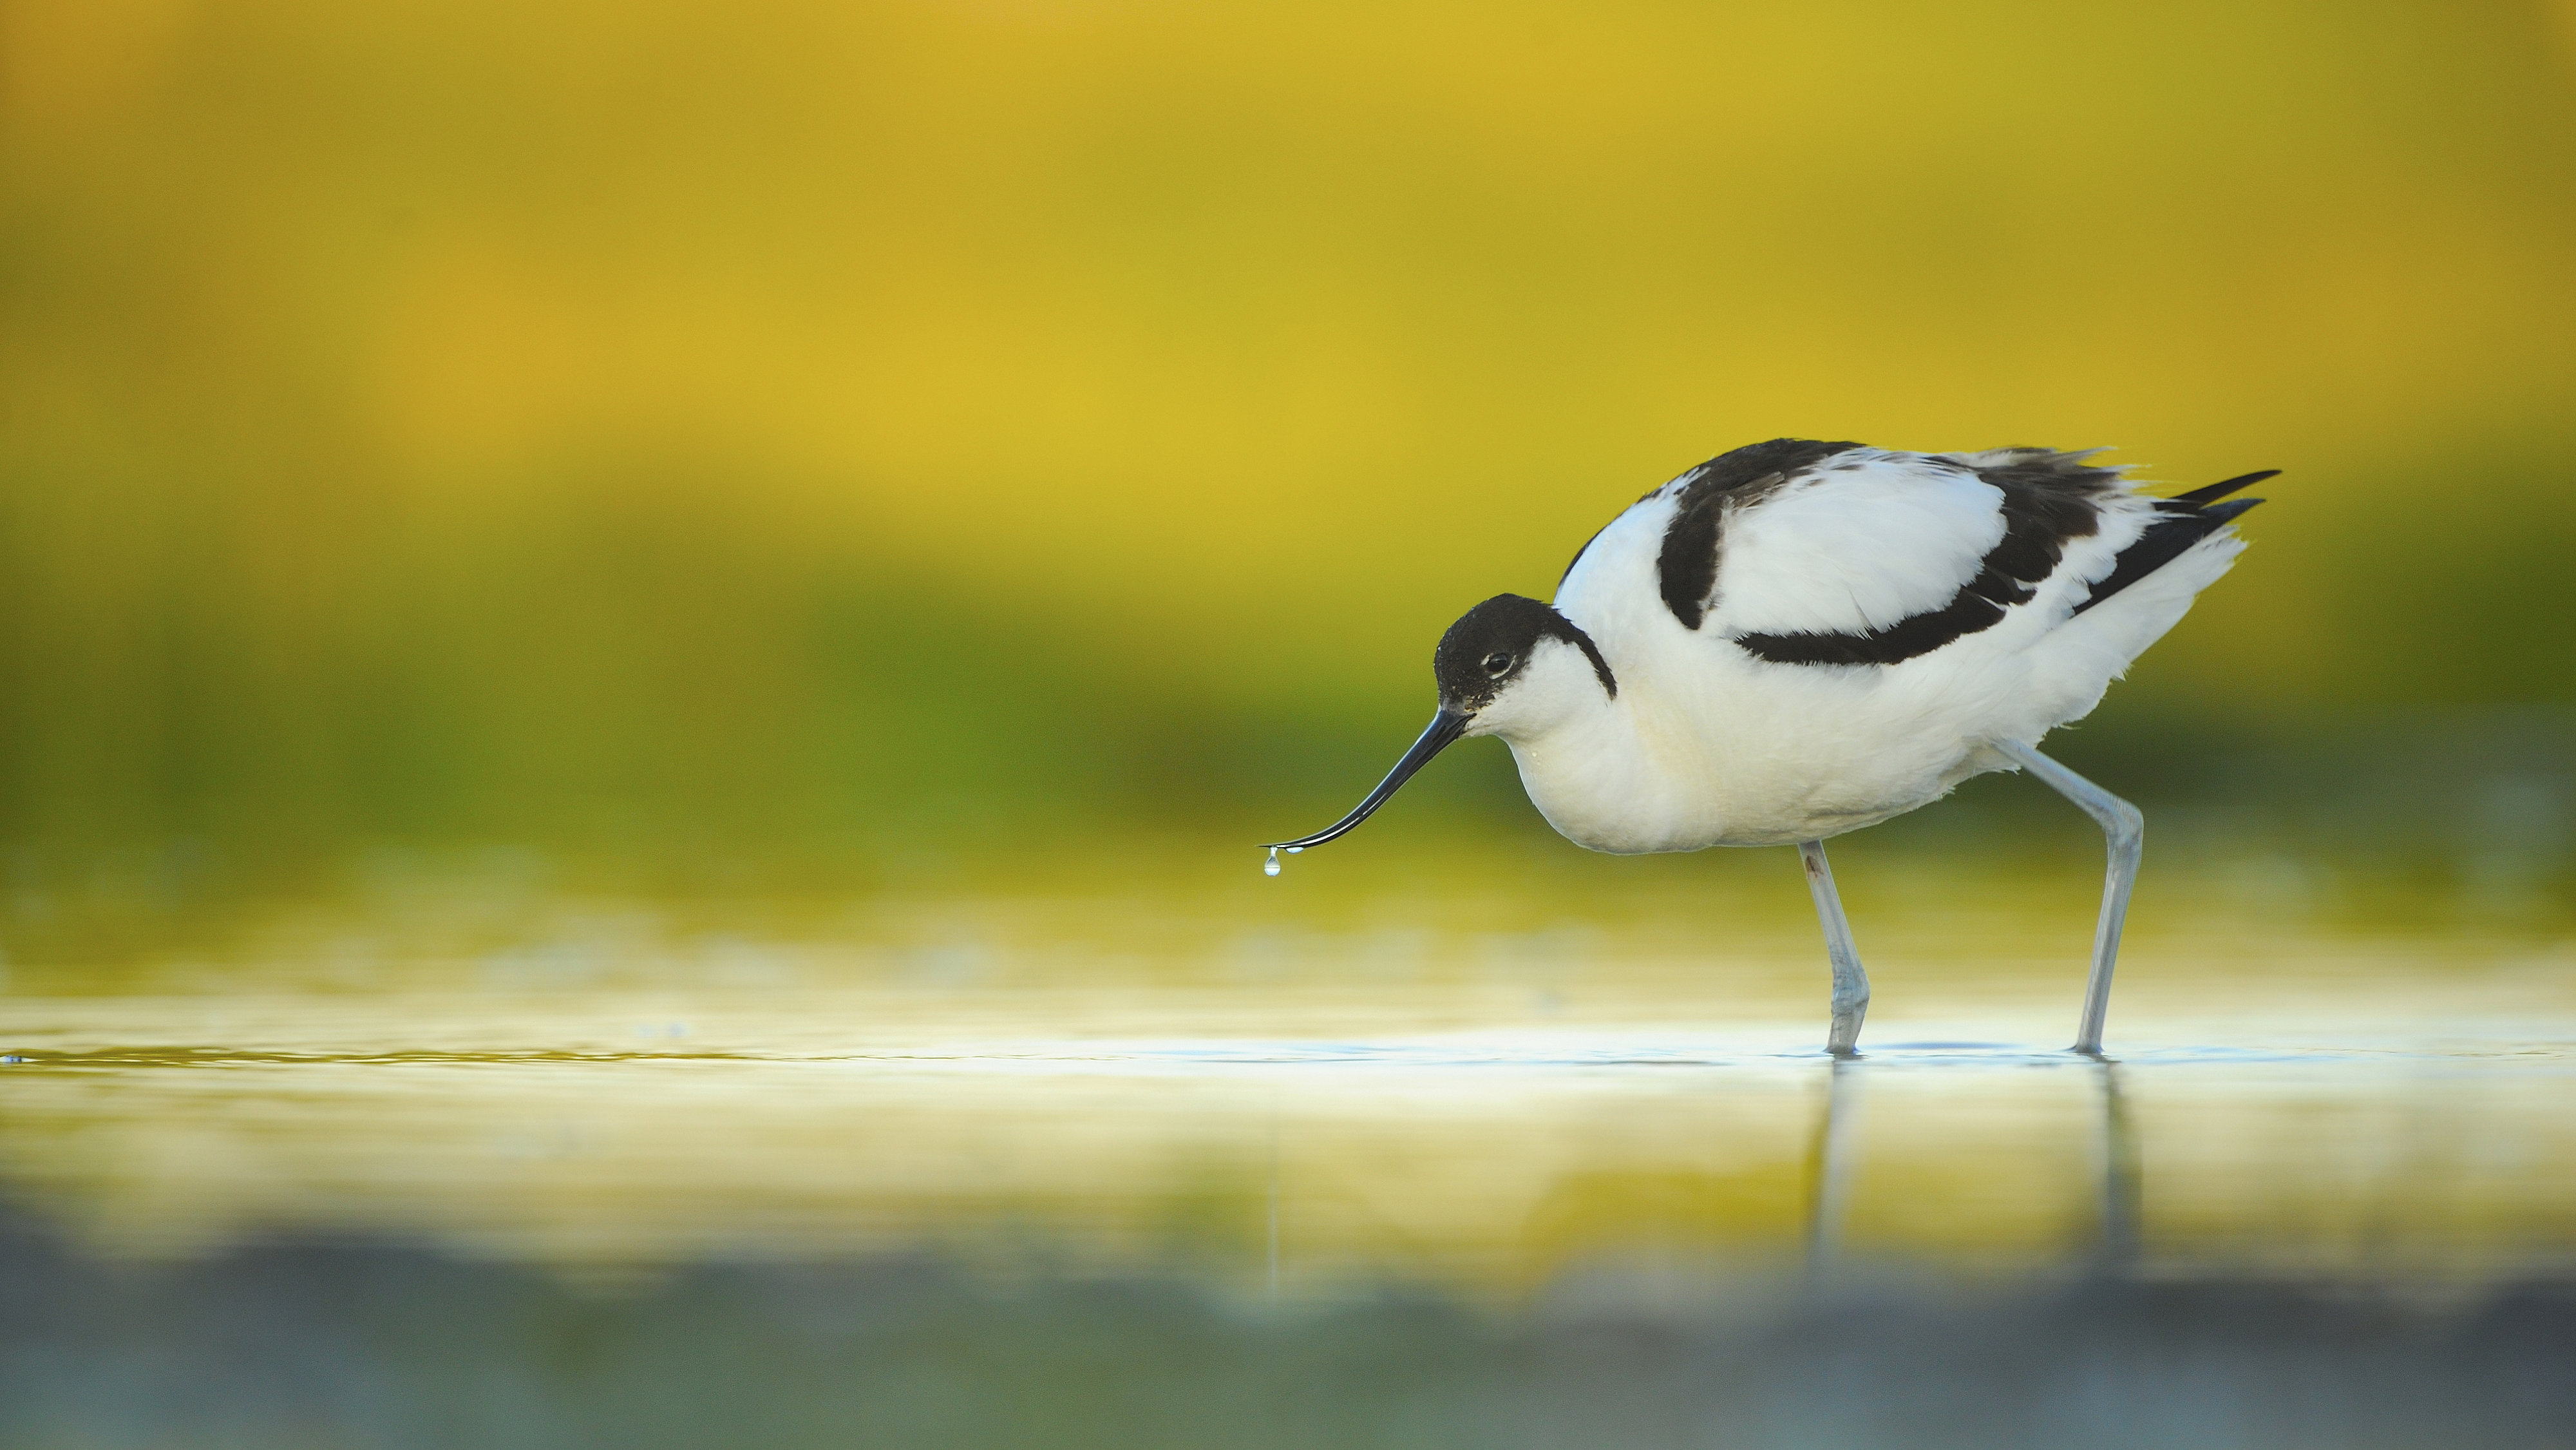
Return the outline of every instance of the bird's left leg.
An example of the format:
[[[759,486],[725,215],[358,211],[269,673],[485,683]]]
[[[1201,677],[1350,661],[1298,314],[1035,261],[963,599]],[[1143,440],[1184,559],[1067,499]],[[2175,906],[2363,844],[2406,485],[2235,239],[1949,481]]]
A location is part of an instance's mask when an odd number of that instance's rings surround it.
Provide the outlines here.
[[[1870,996],[1869,985],[1833,882],[1821,839],[1799,843],[1802,862],[1826,940],[1832,974],[1831,1011],[1828,1050],[1838,1058],[1856,1055],[1856,1043]]]
[[[2117,950],[2142,851],[2143,815],[2136,807],[2024,744],[1995,740],[1993,748],[2069,799],[2095,819],[2105,833],[2107,853],[2106,881],[2088,984],[2074,1052],[2099,1055]]]

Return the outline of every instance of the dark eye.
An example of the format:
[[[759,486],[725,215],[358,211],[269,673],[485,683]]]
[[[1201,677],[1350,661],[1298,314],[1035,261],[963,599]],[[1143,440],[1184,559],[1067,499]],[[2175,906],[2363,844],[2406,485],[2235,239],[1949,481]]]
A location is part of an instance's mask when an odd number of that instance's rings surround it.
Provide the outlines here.
[[[1508,672],[1513,663],[1513,657],[1510,653],[1497,652],[1487,656],[1482,662],[1483,667],[1489,675],[1498,677]]]

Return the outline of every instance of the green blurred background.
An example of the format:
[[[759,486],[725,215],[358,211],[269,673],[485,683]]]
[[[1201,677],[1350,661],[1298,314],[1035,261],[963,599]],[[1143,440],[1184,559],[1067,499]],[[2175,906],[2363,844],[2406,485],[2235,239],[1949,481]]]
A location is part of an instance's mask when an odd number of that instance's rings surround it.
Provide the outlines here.
[[[2452,873],[2565,883],[2576,763],[2576,7],[2563,0],[1775,5],[694,0],[5,0],[0,18],[0,832],[21,925],[72,897],[166,905],[380,853],[509,845],[643,879],[884,881],[924,853],[1007,861],[1137,839],[1232,848],[1329,821],[1376,777],[1427,713],[1430,644],[1464,606],[1502,589],[1544,595],[1576,544],[1641,491],[1725,447],[1787,433],[1923,448],[2096,444],[2176,485],[2277,466],[2246,560],[2063,747],[2071,760],[2211,838],[2383,843]],[[1459,752],[1371,831],[1386,852],[1507,829],[1542,836],[1498,746]],[[1891,839],[1946,842],[2005,807],[1975,791]]]

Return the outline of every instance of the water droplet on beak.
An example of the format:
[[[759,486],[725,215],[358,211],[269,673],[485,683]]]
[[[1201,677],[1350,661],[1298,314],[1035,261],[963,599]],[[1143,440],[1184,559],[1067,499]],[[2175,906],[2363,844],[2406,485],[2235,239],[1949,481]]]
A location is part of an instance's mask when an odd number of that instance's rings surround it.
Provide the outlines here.
[[[1278,848],[1273,847],[1268,849],[1268,854],[1263,867],[1263,874],[1268,877],[1276,877],[1280,874],[1281,868]]]

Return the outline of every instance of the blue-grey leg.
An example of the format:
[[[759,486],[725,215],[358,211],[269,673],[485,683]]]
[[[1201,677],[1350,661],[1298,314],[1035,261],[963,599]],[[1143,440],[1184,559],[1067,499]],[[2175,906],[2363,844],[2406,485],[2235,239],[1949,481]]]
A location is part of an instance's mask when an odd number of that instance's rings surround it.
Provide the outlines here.
[[[2100,825],[2105,835],[2108,858],[2105,889],[2078,1036],[2072,1051],[2099,1055],[2119,940],[2142,852],[2143,816],[2138,809],[2027,745],[1999,740],[1992,747],[2079,806]]]
[[[1799,843],[1802,862],[1825,936],[1832,976],[1831,1009],[1828,1050],[1837,1057],[1853,1056],[1870,996],[1869,985],[1837,894],[1821,840]]]

